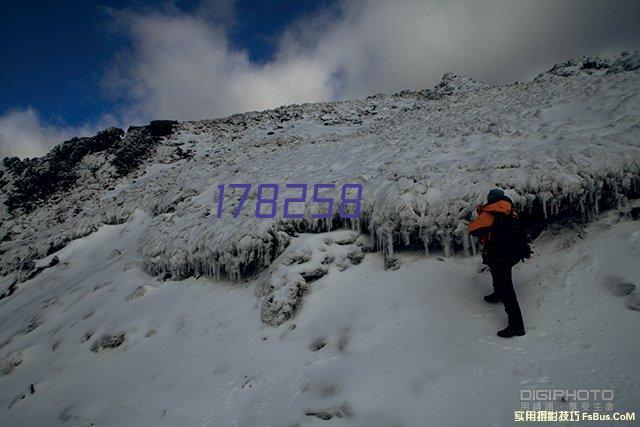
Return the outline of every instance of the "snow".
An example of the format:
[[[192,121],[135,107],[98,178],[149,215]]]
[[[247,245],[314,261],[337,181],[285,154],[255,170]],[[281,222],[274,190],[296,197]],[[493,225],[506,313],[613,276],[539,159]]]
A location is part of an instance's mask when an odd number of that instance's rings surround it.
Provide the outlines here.
[[[139,210],[127,224],[101,226],[98,231],[76,241],[54,254],[61,262],[20,287],[13,296],[0,302],[0,356],[22,360],[10,373],[1,372],[0,417],[10,425],[262,425],[325,425],[319,415],[333,414],[331,425],[423,425],[427,418],[434,425],[466,425],[473,419],[492,425],[511,425],[514,410],[520,410],[520,388],[612,388],[618,410],[631,410],[637,402],[638,383],[630,373],[638,372],[638,290],[628,288],[639,277],[640,231],[638,224],[611,213],[586,227],[549,229],[536,241],[534,260],[516,267],[514,276],[527,327],[527,336],[505,341],[494,335],[505,324],[502,306],[485,304],[481,297],[491,289],[488,273],[478,273],[479,259],[424,257],[411,251],[397,254],[402,263],[397,270],[385,270],[381,253],[366,253],[361,262],[340,271],[337,252],[352,244],[350,232],[301,234],[275,262],[281,267],[302,268],[291,256],[309,248],[312,266],[321,265],[320,254],[336,250],[336,262],[326,265],[327,274],[312,282],[297,315],[275,328],[265,325],[260,317],[259,280],[233,284],[203,278],[158,282],[140,270],[137,238],[151,218]],[[126,336],[121,346],[91,351],[101,336],[124,332]],[[39,324],[28,333],[25,325]],[[557,410],[567,405],[555,402]]]
[[[546,74],[531,83],[489,88],[482,84],[438,100],[418,99],[401,108],[389,98],[326,105],[319,113],[299,106],[301,121],[287,121],[282,130],[276,127],[273,119],[239,132],[237,145],[229,146],[221,160],[213,160],[211,185],[175,216],[162,218],[149,228],[141,243],[147,272],[179,278],[222,271],[235,278],[243,277],[242,269],[250,261],[266,267],[271,260],[263,256],[280,243],[275,231],[282,228],[276,221],[255,220],[251,204],[233,224],[200,214],[212,209],[215,191],[212,183],[335,183],[339,185],[351,182],[364,183],[364,213],[354,226],[369,230],[377,248],[392,257],[394,247],[407,246],[413,238],[427,249],[441,249],[449,256],[457,251],[472,252],[464,227],[476,201],[480,201],[488,189],[496,185],[513,190],[509,193],[523,210],[546,217],[578,209],[585,218],[591,218],[600,210],[602,188],[608,188],[616,197],[606,207],[623,207],[628,195],[638,193],[638,74],[611,75],[602,70],[601,75],[585,74],[571,80]],[[207,131],[207,122],[184,126],[181,139],[208,143],[213,130]],[[235,244],[249,234],[255,242],[246,253]],[[306,220],[304,227],[313,230],[329,230],[324,223]],[[343,117],[340,127],[327,120],[327,112]],[[349,117],[358,116],[363,124],[350,126]],[[225,204],[225,216],[229,217],[234,204]],[[274,129],[275,135],[265,136],[267,130]],[[194,257],[194,246],[200,250]]]
[[[165,139],[134,175],[112,179],[106,161],[90,176],[82,176],[73,191],[54,197],[31,214],[6,219],[0,229],[3,235],[13,233],[14,238],[0,242],[0,272],[24,279],[21,266],[97,229],[100,224],[126,222],[137,208],[154,217],[139,241],[146,273],[173,279],[220,275],[239,280],[269,266],[278,247],[283,245],[281,230],[326,231],[344,226],[370,233],[373,247],[381,250],[392,264],[394,249],[422,246],[426,252],[442,251],[448,256],[458,253],[473,254],[473,247],[465,228],[475,206],[492,186],[504,187],[522,210],[534,218],[571,216],[592,220],[601,209],[626,208],[629,198],[638,198],[640,154],[638,52],[605,60],[588,59],[570,62],[578,70],[567,77],[556,74],[557,67],[529,82],[500,86],[490,86],[448,73],[433,90],[370,97],[364,100],[286,106],[275,110],[240,114],[224,119],[181,123],[175,133]],[[283,197],[298,194],[284,189],[286,183],[334,183],[339,190],[344,183],[364,184],[363,211],[359,220],[282,220]],[[240,218],[230,218],[238,198],[227,192],[223,218],[214,217],[218,184],[249,183],[254,187]],[[278,216],[271,220],[255,218],[256,186],[262,183],[277,183],[281,188]],[[52,209],[65,221],[52,222]],[[316,212],[311,202],[304,210]]]
[[[0,212],[0,357],[0,418],[12,425],[321,425],[329,423],[349,425],[468,425],[470,419],[493,425],[509,425],[520,406],[520,387],[613,388],[619,410],[631,410],[640,391],[632,372],[638,372],[638,335],[640,230],[628,214],[640,197],[640,52],[609,58],[585,58],[560,64],[529,82],[494,87],[448,72],[436,88],[343,102],[295,105],[219,119],[179,123],[174,134],[155,142],[149,155],[124,161],[141,166],[131,174],[115,174],[109,150],[90,152],[74,166],[78,179],[70,190],[53,193],[31,212]],[[494,335],[504,324],[503,308],[486,304],[481,298],[491,288],[488,273],[480,273],[475,244],[465,227],[488,190],[503,187],[525,216],[548,225],[535,244],[533,259],[514,270],[528,335],[505,342]],[[346,183],[364,184],[362,212],[358,219],[310,219],[319,207],[309,203],[294,207],[305,219],[283,219],[281,202],[275,219],[255,219],[256,186],[267,182],[280,185],[280,201],[299,194],[285,185],[330,183],[339,188]],[[239,218],[231,218],[240,194],[227,190],[222,218],[215,218],[218,184],[249,183],[254,187]],[[0,166],[1,202],[15,189],[15,178]]]

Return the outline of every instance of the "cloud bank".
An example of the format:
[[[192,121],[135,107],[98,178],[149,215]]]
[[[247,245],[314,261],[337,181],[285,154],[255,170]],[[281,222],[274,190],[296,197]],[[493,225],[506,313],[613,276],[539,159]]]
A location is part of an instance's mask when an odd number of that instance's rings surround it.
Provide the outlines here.
[[[640,5],[634,1],[556,0],[465,0],[443,1],[405,0],[396,2],[355,0],[338,3],[332,8],[302,18],[286,29],[277,42],[277,54],[266,64],[252,64],[246,51],[231,48],[224,24],[212,25],[203,15],[169,12],[136,13],[128,11],[115,15],[127,30],[132,46],[123,65],[115,71],[107,85],[127,100],[130,113],[143,116],[188,119],[217,117],[241,111],[270,108],[284,104],[361,97],[374,93],[429,87],[437,83],[444,72],[453,71],[492,83],[500,83],[527,78],[568,57],[590,54],[608,54],[639,45],[640,33],[633,17],[640,15]]]
[[[120,111],[113,112],[121,122],[144,121],[157,118],[186,119],[213,118],[243,111],[265,109],[287,104],[362,97],[375,93],[431,87],[449,70],[491,83],[501,83],[527,79],[557,62],[574,56],[611,54],[640,46],[640,31],[634,19],[640,15],[640,3],[632,0],[609,1],[605,0],[405,0],[392,2],[379,0],[340,1],[331,7],[300,18],[283,31],[276,40],[276,52],[271,60],[260,64],[252,62],[247,51],[234,47],[228,36],[234,25],[233,2],[203,2],[194,12],[186,13],[173,6],[158,10],[122,10],[110,12],[116,26],[129,42],[129,48],[117,56],[117,65],[104,76],[104,89],[119,101]],[[31,150],[46,143],[48,131],[54,136],[61,131],[40,125],[34,127],[34,141],[22,143]],[[0,127],[8,120],[6,115],[0,119]],[[4,135],[1,146],[6,144]]]
[[[21,110],[10,110],[0,117],[0,158],[16,156],[21,158],[42,156],[48,152],[54,145],[77,136],[90,136],[107,127],[114,125],[115,119],[109,116],[105,116],[98,122],[77,127],[59,126],[48,124],[32,107]]]
[[[0,159],[6,156],[31,157],[39,156],[45,153],[55,144],[75,136],[76,129],[61,128],[44,124],[35,110],[31,108],[23,110],[13,110],[6,113],[0,117]]]

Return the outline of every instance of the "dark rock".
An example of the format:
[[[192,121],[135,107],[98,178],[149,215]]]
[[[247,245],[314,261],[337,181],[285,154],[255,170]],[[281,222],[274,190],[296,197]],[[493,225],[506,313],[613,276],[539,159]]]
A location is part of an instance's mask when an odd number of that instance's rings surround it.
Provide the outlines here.
[[[16,280],[8,287],[6,291],[1,294],[0,295],[0,300],[1,300],[10,296],[17,290],[17,280]]]
[[[3,163],[5,167],[5,168],[13,172],[18,172],[18,173],[25,168],[25,163],[24,163],[17,157],[6,157],[3,159]]]
[[[361,249],[357,248],[347,254],[347,257],[352,264],[360,264],[361,262],[364,258],[364,253]]]
[[[157,138],[165,136],[172,134],[173,130],[178,124],[178,122],[174,120],[154,120],[150,122],[148,128],[150,133],[152,137]]]
[[[608,74],[617,73],[627,71],[632,71],[640,68],[640,49],[632,52],[624,52],[618,57],[607,71]]]
[[[300,273],[301,275],[307,283],[314,281],[319,279],[328,273],[327,269],[321,268],[316,268],[316,269],[309,271],[304,271]]]
[[[613,284],[612,289],[614,295],[619,296],[626,296],[632,294],[636,288],[636,287],[633,283],[625,282],[617,282]]]
[[[21,352],[17,351],[12,351],[6,355],[3,359],[0,359],[0,376],[8,375],[12,372],[19,366],[22,364]]]
[[[5,203],[10,213],[20,209],[27,213],[33,210],[39,202],[43,201],[55,193],[68,190],[77,180],[76,166],[86,155],[106,150],[114,146],[122,137],[125,133],[120,129],[112,127],[100,132],[92,137],[73,138],[54,147],[49,153],[42,157],[22,160],[15,158],[5,158],[3,162],[13,182],[13,188],[8,192]]]
[[[100,339],[93,343],[90,350],[97,353],[99,350],[119,347],[124,342],[126,337],[124,332],[122,332],[112,335],[106,334],[108,335],[103,335]]]
[[[323,338],[319,338],[315,340],[308,346],[309,350],[314,352],[318,351],[326,346],[326,342]]]
[[[636,220],[640,219],[640,207],[635,207],[630,210],[630,215],[632,219]]]
[[[115,149],[111,164],[115,167],[117,176],[124,176],[135,170],[145,159],[157,142],[153,137],[147,127],[136,127],[127,132],[126,136],[121,140]]]
[[[189,159],[193,157],[193,153],[192,150],[183,151],[180,147],[176,147],[174,151],[173,156],[174,160],[183,159]]]
[[[111,162],[116,169],[116,176],[122,176],[127,175],[136,169],[147,157],[159,141],[159,138],[166,136],[171,135],[178,122],[171,120],[153,120],[146,126],[130,126],[125,136],[115,148]],[[177,153],[179,157],[186,158],[190,157],[188,153],[183,153],[181,149],[177,149]]]
[[[582,70],[586,70],[586,72],[591,72],[591,70],[599,70],[606,69],[608,74],[618,73],[626,71],[632,71],[640,68],[640,51],[635,51],[630,53],[624,52],[619,56],[613,59],[598,57],[590,57],[574,58],[554,65],[549,71],[549,73],[555,75],[563,77],[568,77],[576,74]]]
[[[486,87],[486,84],[472,79],[466,76],[460,76],[450,72],[446,72],[443,76],[440,82],[432,89],[426,89],[420,92],[418,96],[425,99],[436,100],[449,96],[479,89],[480,88]],[[401,96],[407,96],[410,91],[408,93]]]
[[[334,417],[339,418],[349,417],[353,415],[352,410],[350,405],[345,403],[345,404],[334,406],[328,408],[322,409],[308,409],[305,411],[305,415],[310,416],[314,416],[323,420],[329,420]]]
[[[563,62],[554,64],[552,68],[549,71],[549,73],[555,75],[563,77],[567,77],[572,75],[578,72],[580,68],[581,64],[580,60],[576,58],[572,58]]]
[[[596,69],[596,70],[600,69],[609,68],[611,64],[608,60],[604,58],[594,57],[587,57],[583,59],[581,67],[583,69]]]
[[[145,129],[148,127],[146,126],[140,126],[132,125],[128,127],[127,132],[127,133],[131,132],[135,130]]]
[[[390,270],[398,270],[401,265],[400,260],[394,257],[385,257],[385,269]]]
[[[278,326],[294,315],[300,307],[304,295],[309,289],[308,285],[302,277],[298,277],[293,283],[285,283],[284,285],[289,287],[288,295],[283,299],[281,298],[275,299],[273,294],[267,295],[263,298],[261,310],[261,318],[264,323],[273,326]]]
[[[335,257],[330,255],[325,255],[321,262],[321,264],[326,265],[331,264],[335,261]]]

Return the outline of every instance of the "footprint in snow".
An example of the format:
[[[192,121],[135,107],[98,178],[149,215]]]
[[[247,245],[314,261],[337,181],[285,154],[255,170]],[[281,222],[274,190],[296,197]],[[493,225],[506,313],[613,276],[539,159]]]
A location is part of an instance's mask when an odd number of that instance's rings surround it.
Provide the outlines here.
[[[349,332],[349,328],[346,328],[341,332],[340,337],[338,343],[338,349],[339,351],[344,353],[347,349],[348,344],[350,339]]]
[[[104,281],[106,282],[102,282],[96,285],[95,285],[93,290],[94,292],[102,288],[111,284],[113,282],[109,281]]]
[[[627,308],[636,311],[640,311],[640,296],[636,291],[636,285],[632,283],[618,280],[615,279],[606,284],[613,295],[625,298]]]
[[[28,395],[33,395],[36,391],[34,384],[30,384],[27,388],[26,392],[19,395],[14,399],[8,407],[8,409],[10,409],[18,402],[25,399]]]
[[[323,420],[330,420],[335,417],[338,418],[347,418],[352,416],[353,414],[351,407],[347,402],[342,404],[322,409],[309,409],[305,410],[305,415],[309,416],[313,416]]]
[[[126,336],[124,332],[122,332],[112,335],[108,334],[104,335],[98,340],[93,343],[91,347],[91,351],[96,353],[101,350],[106,349],[110,349],[118,347],[122,345],[125,340]]]
[[[25,336],[26,335],[30,333],[34,330],[36,329],[43,324],[44,324],[44,320],[40,314],[38,314],[30,320],[28,324],[23,328],[22,332]]]
[[[92,331],[86,331],[80,339],[80,343],[83,343],[88,341],[92,336],[94,332]]]
[[[636,287],[633,283],[626,282],[622,281],[615,280],[608,283],[608,287],[613,294],[617,296],[627,296],[631,294],[635,291]]]
[[[16,368],[22,364],[22,355],[20,351],[15,350],[6,354],[4,358],[0,359],[0,377],[7,375],[14,371]]]
[[[640,296],[638,296],[635,292],[627,297],[627,307],[632,310],[636,311],[640,311]]]
[[[326,340],[323,338],[319,338],[315,340],[308,347],[310,351],[314,351],[314,352],[318,351],[326,346]]]
[[[141,297],[145,295],[146,291],[146,287],[144,286],[138,286],[134,291],[125,298],[126,301],[132,301]]]

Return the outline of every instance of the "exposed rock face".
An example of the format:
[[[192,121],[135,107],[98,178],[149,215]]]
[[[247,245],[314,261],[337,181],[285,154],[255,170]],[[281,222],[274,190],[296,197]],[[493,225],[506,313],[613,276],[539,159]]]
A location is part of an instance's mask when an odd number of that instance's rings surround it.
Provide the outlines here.
[[[488,87],[488,85],[482,82],[479,82],[467,76],[460,76],[450,72],[444,74],[440,82],[432,89],[425,90],[424,93],[427,98],[436,100],[448,96],[455,94],[460,94],[481,89]]]
[[[619,72],[636,70],[640,68],[640,51],[624,52],[620,56],[613,58],[594,57],[592,56],[571,59],[554,65],[548,72],[558,76],[567,77],[574,75],[583,70],[607,70],[607,74],[619,73]]]
[[[36,203],[44,200],[49,196],[57,192],[62,192],[70,188],[78,178],[76,167],[86,155],[106,150],[114,146],[123,137],[124,133],[120,128],[111,127],[92,137],[76,138],[66,141],[56,146],[44,157],[31,159],[5,158],[3,162],[5,167],[4,171],[0,170],[0,185],[7,195],[4,201],[10,212],[20,209],[24,212],[29,212],[35,208]]]
[[[0,168],[0,187],[5,195],[3,202],[10,214],[18,210],[24,213],[31,212],[39,203],[46,202],[48,197],[69,190],[77,181],[83,172],[81,164],[89,155],[104,152],[115,169],[113,173],[114,177],[126,175],[136,169],[155,146],[161,137],[170,136],[178,122],[169,120],[156,120],[146,126],[130,127],[126,134],[122,129],[111,127],[100,132],[92,137],[73,138],[56,146],[44,157],[20,160],[16,157],[3,159],[3,168]],[[94,174],[99,166],[97,165],[88,171]]]
[[[147,127],[150,134],[153,138],[158,138],[171,135],[174,129],[178,124],[178,122],[173,120],[153,120]]]
[[[152,122],[147,126],[131,126],[127,132],[127,137],[122,140],[115,148],[111,164],[115,167],[117,175],[122,176],[130,173],[142,164],[151,151],[156,145],[160,137],[170,136],[178,122],[169,120],[157,120]]]
[[[397,97],[414,97],[431,100],[437,100],[454,95],[461,95],[465,93],[487,88],[490,85],[475,80],[470,77],[447,72],[443,76],[440,82],[432,88],[419,91],[404,90],[392,96]],[[380,99],[385,96],[381,94],[367,97],[367,99]]]
[[[137,168],[143,162],[145,157],[154,146],[155,142],[147,127],[130,127],[127,132],[127,138],[121,141],[114,150],[111,163],[115,168],[116,175],[121,176],[126,175]]]

